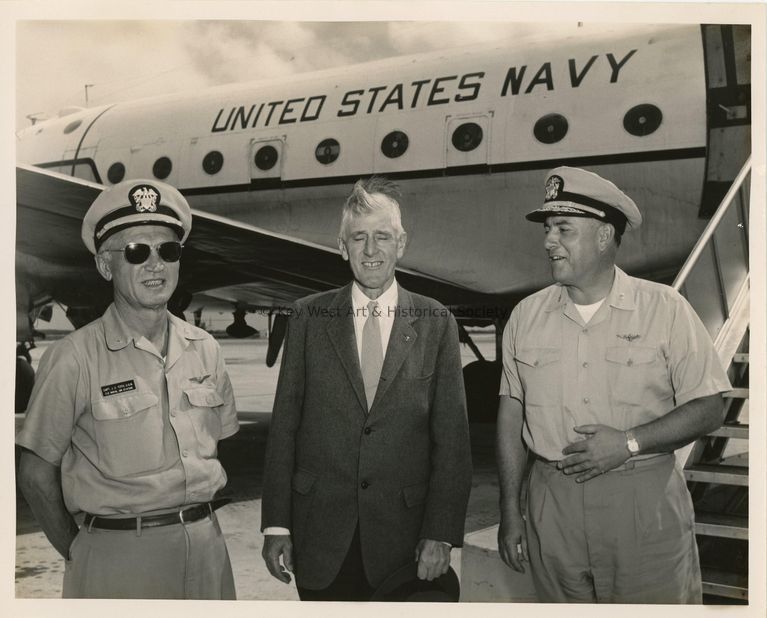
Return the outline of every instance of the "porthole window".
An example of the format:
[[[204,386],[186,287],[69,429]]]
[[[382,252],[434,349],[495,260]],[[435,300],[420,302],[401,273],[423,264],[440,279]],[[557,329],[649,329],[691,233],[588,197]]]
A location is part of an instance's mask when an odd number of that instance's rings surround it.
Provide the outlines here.
[[[330,164],[338,159],[340,152],[340,146],[337,140],[329,138],[320,142],[316,148],[315,153],[316,159],[323,164]]]
[[[409,143],[408,135],[401,131],[392,131],[383,138],[381,145],[381,149],[384,155],[389,158],[397,158],[404,154],[407,150]]]
[[[657,106],[650,104],[641,104],[632,108],[625,114],[623,123],[626,131],[635,136],[646,136],[656,131],[662,122],[662,112]]]
[[[125,176],[125,166],[120,162],[115,162],[108,168],[107,175],[108,180],[113,184],[117,184],[123,180]]]
[[[164,156],[157,159],[153,166],[153,173],[156,178],[162,180],[167,178],[170,174],[172,170],[172,164],[171,160],[167,157]]]
[[[452,137],[452,144],[458,151],[467,152],[476,149],[482,141],[483,137],[483,130],[477,123],[470,122],[462,124],[454,130]]]
[[[533,132],[537,140],[545,144],[550,144],[555,143],[563,139],[567,133],[569,125],[567,120],[564,116],[554,113],[548,114],[540,118],[535,124]]]
[[[82,122],[81,118],[80,120],[76,120],[70,123],[64,128],[63,132],[66,134],[72,133],[74,131],[78,128],[79,128],[82,123]]]
[[[212,151],[205,155],[202,164],[203,170],[208,174],[212,175],[217,173],[222,169],[224,158],[221,152],[217,151]]]
[[[277,162],[279,154],[276,148],[270,145],[266,145],[258,149],[254,158],[254,162],[257,168],[263,171],[267,171],[273,168]]]

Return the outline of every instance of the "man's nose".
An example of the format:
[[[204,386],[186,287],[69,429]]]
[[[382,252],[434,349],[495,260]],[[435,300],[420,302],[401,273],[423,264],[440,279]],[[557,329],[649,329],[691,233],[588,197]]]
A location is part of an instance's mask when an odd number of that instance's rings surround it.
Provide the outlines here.
[[[547,251],[553,248],[558,245],[558,239],[552,230],[545,233],[544,242],[544,247]]]
[[[368,238],[365,243],[364,249],[365,255],[370,256],[374,255],[377,251],[377,243],[375,238]]]
[[[161,270],[165,268],[165,262],[159,255],[157,247],[152,247],[150,254],[146,261],[144,265],[147,269],[154,271]]]

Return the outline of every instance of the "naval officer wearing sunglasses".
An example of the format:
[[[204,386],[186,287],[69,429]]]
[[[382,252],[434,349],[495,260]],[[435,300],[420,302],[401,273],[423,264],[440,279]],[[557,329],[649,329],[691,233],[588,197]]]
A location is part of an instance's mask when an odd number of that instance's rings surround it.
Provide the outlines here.
[[[102,192],[87,212],[82,225],[82,240],[94,256],[99,274],[113,283],[114,301],[102,317],[50,346],[41,360],[23,428],[16,441],[23,448],[18,482],[46,536],[66,560],[62,596],[72,598],[186,598],[233,599],[235,595],[232,571],[224,539],[215,514],[215,494],[226,484],[226,474],[217,458],[217,442],[239,430],[233,394],[219,346],[209,334],[170,314],[165,307],[177,284],[182,245],[192,227],[189,204],[177,190],[160,182],[136,180],[120,183]]]

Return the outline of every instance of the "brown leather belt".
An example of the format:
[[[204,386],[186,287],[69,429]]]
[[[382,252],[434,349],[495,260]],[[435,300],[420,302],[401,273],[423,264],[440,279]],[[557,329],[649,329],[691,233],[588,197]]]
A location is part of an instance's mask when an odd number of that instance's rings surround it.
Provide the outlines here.
[[[122,518],[114,518],[100,517],[86,513],[83,526],[88,529],[93,528],[111,530],[139,530],[143,528],[147,528],[189,523],[198,521],[210,515],[217,509],[232,501],[228,498],[221,498],[209,502],[189,507],[173,512],[162,514]]]

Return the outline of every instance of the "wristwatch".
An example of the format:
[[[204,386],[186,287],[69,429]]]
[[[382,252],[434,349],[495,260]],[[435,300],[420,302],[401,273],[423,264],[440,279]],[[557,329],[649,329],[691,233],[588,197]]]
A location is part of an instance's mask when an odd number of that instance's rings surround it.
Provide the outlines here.
[[[631,456],[639,454],[640,448],[639,444],[632,430],[627,430],[629,431],[625,431],[626,442],[626,446]]]

